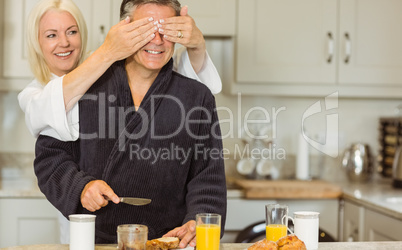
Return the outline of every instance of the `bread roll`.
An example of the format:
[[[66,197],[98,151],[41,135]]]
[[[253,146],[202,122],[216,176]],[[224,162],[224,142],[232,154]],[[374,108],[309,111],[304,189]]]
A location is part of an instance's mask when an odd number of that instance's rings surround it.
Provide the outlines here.
[[[276,243],[272,241],[267,240],[266,238],[255,243],[250,247],[249,246],[248,250],[277,250],[278,248]]]
[[[288,235],[288,236],[280,238],[277,242],[278,248],[280,250],[306,250],[306,247],[303,241],[302,241],[295,235]]]
[[[261,240],[255,243],[247,249],[250,250],[306,250],[306,246],[305,246],[304,242],[299,239],[298,239],[296,235],[289,235],[284,237],[283,237],[276,242],[270,241],[266,239]]]
[[[176,237],[164,237],[156,239],[147,241],[146,245],[146,249],[149,250],[165,250],[177,248],[179,247],[180,240]]]

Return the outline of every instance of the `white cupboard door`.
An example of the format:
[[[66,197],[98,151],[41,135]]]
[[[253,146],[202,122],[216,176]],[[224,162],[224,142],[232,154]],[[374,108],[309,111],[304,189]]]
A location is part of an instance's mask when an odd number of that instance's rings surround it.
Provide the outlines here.
[[[284,83],[308,84],[323,83],[334,84],[336,80],[336,45],[335,41],[337,36],[337,0],[331,0],[280,0],[239,0],[238,16],[237,73],[237,82]]]
[[[364,233],[364,208],[353,204],[349,202],[345,202],[344,205],[343,231],[343,240],[345,241],[354,242],[363,241]]]
[[[381,86],[396,84],[402,85],[402,30],[398,24],[402,24],[402,17],[401,13],[402,5],[402,1],[398,0],[340,0],[340,27],[339,42],[340,46],[339,61],[339,84],[348,84],[383,85]]]
[[[364,241],[402,241],[402,221],[397,219],[392,218],[388,216],[366,209],[365,218],[366,223],[365,224],[365,237]]]
[[[30,11],[39,0],[4,0],[4,9],[3,52],[3,59],[2,63],[3,76],[7,78],[18,77],[32,77],[32,75],[27,58],[27,52],[25,44],[25,31],[27,19]]]
[[[59,233],[58,212],[50,203],[50,202],[43,198],[0,198],[0,248],[23,245],[44,244],[58,244],[60,241]]]
[[[236,13],[236,1],[232,0],[202,0],[204,1],[196,0],[181,0],[180,2],[182,6],[188,5],[189,14],[195,21],[197,26],[205,36],[231,36],[235,35]]]
[[[111,0],[74,0],[74,1],[80,9],[86,21],[88,30],[88,34],[87,51],[92,52],[96,50],[103,42],[106,35],[110,28],[113,24],[117,23],[118,20],[115,22],[112,21],[112,4]]]

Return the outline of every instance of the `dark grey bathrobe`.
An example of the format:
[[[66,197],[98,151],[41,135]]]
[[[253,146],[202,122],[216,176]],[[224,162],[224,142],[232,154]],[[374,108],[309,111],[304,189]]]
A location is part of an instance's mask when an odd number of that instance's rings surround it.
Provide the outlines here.
[[[96,243],[109,243],[116,242],[116,229],[119,224],[146,224],[149,228],[149,238],[160,237],[167,232],[195,218],[196,214],[202,212],[218,213],[222,215],[222,233],[224,228],[226,213],[226,189],[221,137],[214,97],[206,86],[172,71],[172,59],[161,71],[143,100],[139,110],[135,111],[123,61],[116,62],[108,70],[88,91],[79,103],[80,127],[80,139],[75,142],[62,142],[50,137],[40,136],[36,144],[36,157],[34,165],[40,188],[50,202],[66,216],[76,213],[90,213],[80,204],[80,195],[85,185],[92,180],[99,179],[103,180],[120,196],[144,197],[152,199],[152,203],[145,206],[133,206],[125,204],[109,204],[96,212]]]

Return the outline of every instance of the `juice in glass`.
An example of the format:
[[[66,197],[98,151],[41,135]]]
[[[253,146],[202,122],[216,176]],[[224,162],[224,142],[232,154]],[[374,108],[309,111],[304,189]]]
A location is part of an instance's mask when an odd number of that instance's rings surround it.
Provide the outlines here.
[[[287,234],[287,226],[282,224],[270,224],[266,226],[266,239],[272,241],[276,241],[283,237],[285,237]]]
[[[196,226],[196,244],[197,250],[219,250],[220,238],[220,226],[215,224],[201,224]]]

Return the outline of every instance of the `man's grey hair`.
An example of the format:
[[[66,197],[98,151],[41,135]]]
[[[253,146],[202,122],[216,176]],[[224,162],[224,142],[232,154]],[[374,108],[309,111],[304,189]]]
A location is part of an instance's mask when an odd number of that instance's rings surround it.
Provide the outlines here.
[[[120,9],[120,19],[122,20],[126,18],[128,15],[132,20],[132,15],[134,8],[142,5],[149,4],[153,4],[167,6],[171,7],[175,10],[176,14],[176,16],[180,16],[181,5],[178,0],[123,0]]]

